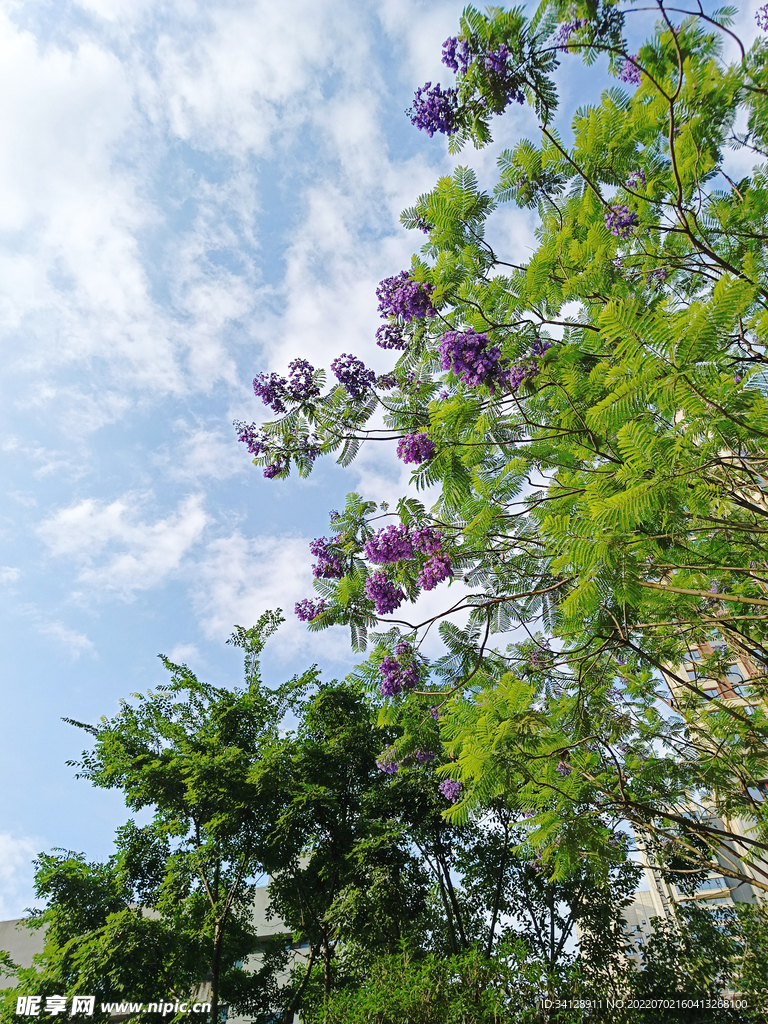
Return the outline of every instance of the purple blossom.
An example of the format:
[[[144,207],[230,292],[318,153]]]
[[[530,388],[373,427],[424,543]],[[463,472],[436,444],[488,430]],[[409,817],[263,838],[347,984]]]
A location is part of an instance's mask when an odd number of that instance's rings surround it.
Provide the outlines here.
[[[496,51],[490,51],[484,55],[484,63],[486,68],[490,73],[500,77],[505,77],[507,73],[507,62],[510,55],[508,47],[502,43]]]
[[[431,302],[431,294],[434,290],[434,286],[428,283],[414,281],[407,271],[402,271],[397,275],[383,279],[375,290],[379,301],[378,310],[383,317],[398,317],[407,323],[435,315],[435,310]],[[383,345],[380,347],[397,347]]]
[[[457,130],[458,97],[455,89],[441,90],[439,83],[431,88],[431,81],[422,86],[415,93],[413,106],[407,111],[413,124],[419,129],[426,131],[431,138],[436,130],[450,136]]]
[[[405,598],[404,592],[387,578],[383,570],[371,574],[367,579],[365,585],[365,593],[367,598],[374,602],[377,614],[382,615],[390,613],[399,607]]]
[[[461,783],[452,779],[446,779],[440,783],[439,788],[440,793],[450,802],[454,803],[459,799],[462,789]]]
[[[373,370],[368,370],[360,359],[350,354],[344,353],[331,363],[331,369],[339,381],[346,389],[351,398],[357,399],[367,392],[375,381],[376,375]]]
[[[469,51],[469,45],[466,39],[459,40],[457,37],[450,37],[443,43],[442,50],[442,63],[461,76],[465,75],[471,62],[471,55]]]
[[[436,449],[435,443],[423,432],[408,434],[398,440],[397,455],[404,463],[414,463],[419,464],[429,460],[434,456]]]
[[[376,332],[376,344],[385,349],[391,349],[402,350],[408,348],[408,339],[404,336],[402,325],[397,323],[389,323],[380,326]]]
[[[768,4],[766,4],[757,11],[755,15],[755,19],[759,28],[764,31],[768,31]]]
[[[379,664],[379,670],[383,677],[382,683],[380,685],[380,695],[387,697],[392,697],[397,695],[402,691],[401,670],[400,664],[395,658],[388,656]]]
[[[398,771],[400,764],[394,757],[395,751],[391,747],[383,751],[376,762],[378,769],[388,774],[394,774]]]
[[[420,674],[418,666],[414,660],[414,651],[410,644],[402,642],[395,647],[395,657],[389,656],[383,659],[379,666],[379,670],[383,678],[380,687],[380,695],[387,697],[397,696],[401,691],[415,688],[420,680]]]
[[[391,390],[396,387],[398,382],[395,373],[389,373],[378,376],[376,380],[376,386],[384,390]]]
[[[419,766],[422,766],[434,760],[436,755],[431,751],[425,751],[418,749],[413,754],[414,759]]]
[[[636,63],[639,56],[635,54],[625,59],[620,69],[619,74],[620,80],[628,84],[638,86],[641,81],[641,72]]]
[[[277,416],[287,411],[284,402],[286,398],[287,380],[276,373],[265,374],[261,373],[253,379],[253,389],[255,394],[265,405],[269,406]]]
[[[633,228],[638,222],[638,217],[636,213],[629,210],[626,205],[616,204],[607,209],[604,214],[606,228],[615,236],[622,239],[627,239],[632,233]]]
[[[432,706],[429,711],[430,716],[437,722],[441,718],[438,706]]]
[[[421,527],[413,530],[411,534],[414,550],[430,555],[441,553],[442,543],[442,536],[439,530],[429,527]]]
[[[320,615],[325,608],[326,604],[324,598],[316,602],[309,599],[305,599],[295,604],[295,615],[302,621],[310,621]]]
[[[284,473],[288,468],[287,464],[274,463],[266,466],[263,471],[263,476],[268,479],[272,479]]]
[[[310,552],[319,560],[312,567],[313,576],[320,579],[337,578],[342,578],[345,574],[342,555],[338,548],[333,545],[333,541],[328,538],[322,537],[314,540],[310,543]]]
[[[452,575],[452,569],[450,557],[445,553],[433,555],[423,566],[418,576],[418,581],[424,590],[428,591],[434,589],[438,584]]]
[[[646,179],[644,170],[641,168],[630,173],[625,186],[630,189],[636,190],[641,187],[646,188]]]
[[[556,40],[558,48],[565,50],[572,34],[583,27],[587,25],[587,20],[582,18],[578,18],[571,22],[566,22],[561,24]]]
[[[254,393],[278,415],[286,411],[286,402],[301,402],[308,401],[320,394],[320,390],[314,380],[314,367],[306,360],[298,358],[289,363],[289,375],[287,379],[275,373],[257,375],[253,382]]]
[[[243,421],[234,421],[234,425],[236,429],[238,441],[246,443],[248,448],[248,452],[258,457],[266,452],[268,445],[268,440],[263,430],[254,424],[247,424]]]
[[[572,769],[571,765],[561,759],[558,763],[556,770],[562,776],[566,777],[572,773]]]
[[[500,372],[500,363],[501,353],[499,348],[489,344],[487,335],[470,330],[465,332],[449,331],[441,339],[439,347],[442,369],[449,370],[471,387],[477,387],[485,383],[492,387]]]
[[[647,276],[648,282],[660,283],[664,282],[668,276],[668,271],[664,268],[659,268],[648,272]]]
[[[370,561],[377,564],[390,564],[398,561],[413,559],[413,545],[408,535],[408,531],[405,525],[401,524],[397,526],[391,525],[381,530],[370,540],[365,543],[365,553]]]

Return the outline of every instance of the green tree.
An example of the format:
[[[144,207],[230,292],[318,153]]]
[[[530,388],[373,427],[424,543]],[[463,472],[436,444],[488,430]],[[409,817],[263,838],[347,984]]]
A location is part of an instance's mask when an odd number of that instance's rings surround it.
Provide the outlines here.
[[[259,376],[254,388],[279,417],[260,426],[239,424],[240,436],[270,478],[309,472],[316,456],[335,451],[345,466],[367,440],[389,440],[414,468],[413,484],[439,492],[431,508],[405,495],[379,510],[355,494],[315,546],[318,600],[297,606],[312,630],[346,622],[360,650],[375,627],[373,664],[420,665],[421,686],[383,667],[385,689],[400,711],[386,721],[416,722],[403,707],[422,700],[432,671],[433,703],[443,711],[442,735],[464,788],[454,816],[515,791],[533,816],[535,840],[564,878],[583,857],[603,856],[615,822],[628,820],[644,841],[672,847],[691,869],[711,865],[725,839],[754,866],[748,873],[736,862],[721,870],[768,891],[768,722],[766,718],[766,491],[768,280],[766,275],[768,102],[768,48],[762,38],[747,49],[730,29],[735,10],[655,6],[658,21],[649,38],[629,45],[646,17],[632,3],[609,0],[558,0],[542,4],[529,20],[519,11],[465,9],[457,38],[445,44],[445,61],[456,73],[456,88],[417,93],[411,117],[419,128],[447,133],[452,151],[489,142],[491,119],[514,101],[532,103],[540,120],[539,134],[501,153],[494,193],[482,189],[473,170],[460,166],[403,213],[403,223],[428,235],[409,269],[381,283],[379,344],[401,352],[390,373],[378,378],[347,356],[331,365],[338,382],[323,394],[325,374],[299,361],[286,378]],[[573,112],[570,128],[557,117],[557,65],[580,59],[617,77],[618,83]],[[496,207],[509,201],[536,217],[536,247],[530,255],[498,252],[485,238]],[[722,676],[737,655],[756,668],[743,687],[750,703],[710,697],[702,683]],[[707,640],[716,652],[695,673],[676,675],[683,698],[672,701],[658,674]],[[445,582],[464,586],[447,594],[441,610],[420,623],[398,608]],[[448,654],[429,668],[417,653],[422,638],[437,622]],[[491,638],[516,627],[528,633],[527,641],[499,650]],[[728,825],[737,817],[755,822],[748,836]]]
[[[252,783],[253,772],[280,739],[280,723],[316,681],[315,669],[272,690],[261,681],[258,658],[265,642],[282,621],[278,613],[267,612],[251,630],[238,627],[230,642],[245,650],[245,688],[223,689],[199,681],[189,669],[162,659],[172,681],[122,704],[119,713],[95,726],[71,722],[91,734],[95,745],[75,764],[79,775],[98,787],[120,789],[132,811],[152,810],[152,823],[139,829],[132,820],[117,833],[117,853],[105,864],[88,863],[78,854],[40,855],[35,891],[48,905],[29,922],[45,928],[45,948],[34,969],[19,971],[20,994],[94,992],[99,1000],[158,1001],[158,985],[185,997],[205,979],[210,983],[210,1020],[217,1024],[222,999],[236,1005],[245,980],[240,964],[258,946],[252,919],[253,900],[278,812],[275,791]],[[7,992],[6,1012],[10,1012],[17,990]]]

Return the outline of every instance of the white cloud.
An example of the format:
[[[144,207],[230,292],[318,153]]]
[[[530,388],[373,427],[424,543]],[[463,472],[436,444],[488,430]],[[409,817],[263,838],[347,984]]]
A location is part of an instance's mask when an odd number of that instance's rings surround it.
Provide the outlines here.
[[[202,506],[202,495],[191,495],[180,503],[176,511],[149,524],[138,519],[139,501],[131,496],[126,496],[107,505],[94,499],[87,499],[55,513],[40,524],[37,531],[54,556],[73,558],[80,565],[78,580],[90,589],[117,592],[128,598],[134,591],[158,586],[178,570],[185,556],[193,545],[199,541],[209,519]],[[99,563],[96,557],[106,552],[107,557]]]
[[[18,567],[0,566],[0,584],[7,585],[14,583],[20,578],[21,572]]]
[[[44,844],[41,840],[30,837],[18,837],[2,830],[0,834],[0,919],[14,919],[22,916],[26,907],[30,906],[34,869],[31,862]]]
[[[200,660],[200,652],[195,644],[190,644],[178,643],[169,651],[167,656],[172,663],[180,665],[185,664],[190,665],[194,668],[195,663]]]
[[[180,420],[176,427],[182,437],[172,455],[164,454],[157,460],[173,479],[199,481],[205,478],[221,480],[246,471],[251,465],[242,445],[237,442],[234,430],[211,429],[198,425],[194,426]]]
[[[41,633],[52,638],[75,660],[79,658],[82,653],[88,653],[95,654],[95,647],[92,641],[84,634],[73,631],[57,621],[39,624],[38,628]]]
[[[219,640],[231,634],[233,625],[252,626],[266,609],[282,608],[286,621],[280,632],[280,643],[294,653],[310,651],[321,656],[341,660],[349,657],[349,638],[347,629],[335,626],[319,634],[309,634],[305,625],[294,616],[294,604],[301,599],[314,596],[307,538],[292,536],[259,536],[249,539],[238,531],[211,542],[196,572],[197,588],[193,596],[206,636]]]

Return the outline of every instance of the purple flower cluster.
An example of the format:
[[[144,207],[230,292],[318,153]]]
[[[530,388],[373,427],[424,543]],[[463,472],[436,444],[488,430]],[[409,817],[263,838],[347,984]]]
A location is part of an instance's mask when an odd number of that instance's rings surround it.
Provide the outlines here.
[[[648,282],[659,283],[664,282],[668,276],[668,271],[664,268],[659,268],[648,272],[647,276]]]
[[[439,530],[429,527],[423,527],[413,530],[411,535],[413,543],[414,550],[429,555],[440,554],[442,546],[442,536]]]
[[[391,747],[383,751],[376,762],[378,769],[388,774],[395,774],[398,770],[401,763],[394,759],[394,751]]]
[[[238,441],[246,443],[249,452],[255,456],[261,455],[267,450],[268,442],[267,438],[263,430],[254,424],[248,424],[243,421],[234,421],[234,425],[236,429]]]
[[[439,84],[432,87],[430,82],[416,90],[413,106],[407,111],[413,124],[419,129],[426,131],[431,138],[436,130],[450,136],[457,130],[458,97],[455,89],[442,90]]]
[[[314,540],[310,543],[310,552],[319,560],[312,567],[313,576],[320,579],[341,578],[345,575],[342,555],[329,538],[322,537]]]
[[[376,378],[376,386],[384,390],[391,390],[396,387],[398,383],[397,377],[394,373],[382,374]]]
[[[434,760],[436,756],[434,752],[417,749],[414,753],[413,757],[416,763],[420,767]]]
[[[346,389],[351,398],[356,399],[365,394],[375,382],[376,376],[373,370],[368,370],[360,359],[350,354],[344,353],[331,363],[331,369],[339,381]]]
[[[538,360],[552,345],[549,340],[536,338],[532,346],[531,353],[531,359],[512,365],[507,376],[508,384],[512,390],[516,390],[524,381],[537,375],[540,371]]]
[[[400,317],[407,322],[435,315],[430,296],[434,289],[431,284],[414,281],[405,270],[396,275],[383,279],[375,290],[379,302],[378,309],[382,316]]]
[[[452,569],[450,557],[447,554],[442,553],[434,555],[426,561],[418,576],[418,581],[422,588],[428,591],[434,589],[438,584],[452,575]]]
[[[370,540],[365,543],[365,553],[369,560],[376,564],[391,564],[398,561],[412,559],[414,554],[413,544],[408,534],[408,529],[405,525],[401,524],[397,526],[391,525],[381,530]]]
[[[379,327],[376,332],[376,344],[385,349],[392,349],[401,350],[408,347],[408,341],[403,332],[402,324],[396,323],[387,323]]]
[[[429,711],[430,716],[436,721],[439,721],[440,717],[440,713],[437,706],[432,706]]]
[[[587,20],[582,18],[578,18],[571,22],[566,22],[561,24],[556,40],[558,48],[563,50],[567,50],[567,45],[572,34],[576,31],[586,26]]]
[[[263,471],[263,476],[268,479],[272,479],[284,473],[288,469],[288,465],[284,463],[273,463],[266,466]]]
[[[615,236],[621,239],[627,239],[632,233],[633,228],[638,222],[638,217],[636,213],[629,210],[626,205],[617,204],[608,208],[605,212],[604,216],[606,228]]]
[[[625,59],[619,71],[619,77],[621,81],[631,85],[639,85],[641,81],[641,72],[635,61],[639,60],[636,54]]]
[[[380,695],[387,697],[394,697],[404,690],[414,689],[419,684],[420,676],[418,667],[412,659],[413,651],[409,644],[399,643],[395,650],[396,657],[387,656],[380,664],[379,670],[383,678],[380,687]],[[404,662],[399,659],[410,655],[411,659]]]
[[[405,598],[403,590],[390,581],[383,570],[379,570],[368,577],[365,584],[365,593],[367,598],[374,602],[377,614],[381,615],[388,614],[397,609]]]
[[[562,776],[566,777],[571,774],[573,769],[567,762],[560,760],[558,763],[556,770]]]
[[[755,15],[755,19],[759,28],[764,31],[768,31],[768,4],[766,4],[757,11]]]
[[[627,180],[626,184],[626,188],[635,190],[646,187],[646,179],[644,170],[641,168],[632,172],[631,172]]]
[[[325,608],[326,603],[324,599],[316,602],[309,599],[305,599],[295,604],[295,615],[302,621],[310,621],[319,615]]]
[[[454,803],[459,799],[462,789],[461,783],[452,779],[445,779],[438,787],[440,792],[449,802]]]
[[[468,40],[464,39],[459,40],[457,37],[450,37],[443,43],[442,50],[442,63],[453,71],[461,76],[465,75],[471,62],[472,56],[470,52]]]
[[[450,331],[443,335],[439,347],[442,369],[451,371],[468,385],[474,387],[487,383],[491,386],[500,373],[500,349],[496,346],[490,345],[486,334],[470,330],[464,332]]]
[[[431,459],[434,455],[436,450],[435,444],[424,431],[408,434],[398,440],[397,455],[405,464],[411,463],[420,464]]]
[[[314,368],[305,359],[295,359],[289,365],[289,375],[287,379],[275,373],[257,375],[253,382],[253,388],[256,395],[278,416],[286,411],[286,401],[295,402],[309,401],[320,394],[320,390],[313,380]]]

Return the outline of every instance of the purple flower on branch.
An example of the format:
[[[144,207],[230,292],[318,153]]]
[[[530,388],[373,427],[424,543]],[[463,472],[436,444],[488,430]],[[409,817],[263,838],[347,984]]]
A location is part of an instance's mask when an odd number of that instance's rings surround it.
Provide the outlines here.
[[[414,758],[418,766],[422,766],[434,760],[436,755],[431,751],[424,751],[419,749],[414,752]]]
[[[345,575],[342,555],[329,538],[322,537],[314,540],[310,543],[310,552],[319,560],[312,566],[313,576],[320,579],[341,578]]]
[[[636,63],[639,56],[635,54],[625,59],[619,71],[619,77],[622,82],[636,86],[640,84],[641,80],[641,72]]]
[[[376,332],[376,344],[380,347],[387,349],[402,350],[408,348],[408,342],[403,333],[403,328],[401,324],[395,323],[389,323],[380,326]]]
[[[397,456],[405,463],[414,463],[419,464],[429,460],[434,456],[436,449],[435,443],[423,431],[406,435],[398,441],[397,450]]]
[[[398,275],[383,279],[377,287],[376,294],[379,301],[378,308],[382,316],[399,317],[407,323],[435,315],[435,311],[431,301],[431,294],[435,287],[428,283],[414,281],[406,271],[402,271]]]
[[[452,779],[445,779],[438,787],[440,792],[449,802],[454,803],[459,799],[462,789],[461,783]]]
[[[413,124],[419,129],[426,131],[431,138],[436,130],[450,136],[457,130],[458,97],[455,89],[442,90],[439,84],[432,87],[430,82],[416,90],[413,106],[407,111]]]
[[[238,441],[246,443],[248,448],[249,453],[258,456],[263,454],[267,451],[268,441],[263,430],[254,424],[247,424],[243,421],[234,421],[234,425],[236,429]]]
[[[621,239],[627,239],[632,233],[633,228],[638,224],[638,217],[636,213],[629,210],[626,205],[616,204],[604,211],[604,217],[606,228],[615,236]]]
[[[255,394],[265,405],[269,406],[276,415],[286,412],[285,400],[287,396],[287,380],[276,373],[265,374],[261,373],[253,379],[253,389]]]
[[[456,73],[461,76],[465,75],[471,62],[471,56],[468,42],[465,38],[460,41],[457,37],[450,37],[443,43],[442,50],[442,63]]]
[[[415,688],[419,684],[420,674],[418,666],[413,659],[414,653],[410,644],[400,642],[395,649],[395,657],[389,656],[383,659],[379,666],[379,670],[383,678],[380,687],[380,695],[387,697],[397,696],[401,691]]]
[[[373,370],[368,370],[360,359],[350,354],[344,353],[331,363],[331,369],[339,381],[346,389],[351,398],[357,399],[367,392],[375,381],[376,375]]]
[[[452,575],[452,569],[450,557],[446,554],[442,553],[433,555],[425,564],[418,575],[418,581],[424,590],[428,591],[434,589],[438,584]]]
[[[397,609],[405,598],[404,592],[387,578],[385,573],[381,570],[371,574],[367,579],[365,585],[365,596],[374,603],[378,615],[388,614]]]
[[[450,331],[443,335],[439,347],[442,369],[451,371],[468,385],[473,387],[486,383],[493,387],[493,381],[499,376],[501,352],[498,347],[490,345],[486,334],[469,330],[464,332]]]
[[[582,18],[578,18],[571,22],[566,22],[561,24],[556,40],[559,49],[566,50],[571,36],[573,33],[586,26],[587,20]]]
[[[399,526],[391,525],[383,529],[372,538],[365,543],[365,553],[369,560],[377,564],[390,564],[402,560],[407,560],[413,558],[413,545],[408,535],[408,531],[406,525],[400,524]]]
[[[759,28],[764,31],[768,31],[768,4],[766,4],[757,11],[755,15],[755,19]]]
[[[305,599],[295,604],[295,615],[302,621],[310,621],[317,617],[324,610],[326,603],[322,598],[318,603],[309,599]]]
[[[633,190],[636,190],[641,187],[646,188],[646,179],[644,170],[641,168],[630,173],[626,183],[626,187]]]

